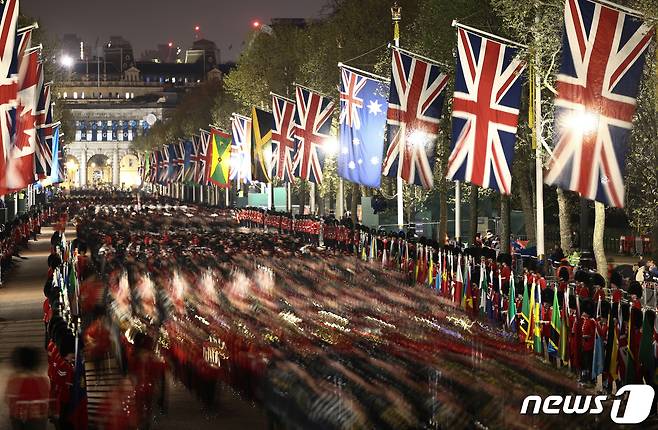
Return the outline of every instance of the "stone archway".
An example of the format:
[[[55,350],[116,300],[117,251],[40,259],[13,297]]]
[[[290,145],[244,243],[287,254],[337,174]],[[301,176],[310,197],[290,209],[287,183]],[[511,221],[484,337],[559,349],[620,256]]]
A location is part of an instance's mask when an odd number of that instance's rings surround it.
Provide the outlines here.
[[[90,157],[87,162],[87,170],[86,181],[88,186],[99,186],[112,184],[112,161],[106,154],[98,153]]]
[[[119,182],[122,187],[131,188],[137,187],[141,185],[141,179],[139,169],[140,163],[138,157],[132,153],[126,153],[121,158],[119,164],[120,167],[119,172]]]
[[[79,181],[79,177],[80,163],[77,157],[67,153],[65,162],[66,172],[63,186],[66,188],[76,187],[80,185]]]

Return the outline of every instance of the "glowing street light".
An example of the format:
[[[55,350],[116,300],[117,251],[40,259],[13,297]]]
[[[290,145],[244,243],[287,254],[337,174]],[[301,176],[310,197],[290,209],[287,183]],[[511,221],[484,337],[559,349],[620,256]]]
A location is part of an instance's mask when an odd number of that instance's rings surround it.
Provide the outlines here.
[[[564,126],[575,132],[580,132],[584,135],[588,135],[596,131],[599,125],[599,115],[595,113],[587,111],[582,111],[580,112],[575,112],[564,119]]]
[[[337,154],[339,149],[339,145],[337,137],[333,136],[326,138],[324,143],[325,144],[321,146],[326,155],[332,156]]]
[[[420,148],[424,147],[430,142],[432,137],[428,134],[420,130],[414,130],[408,138],[409,142],[415,147]]]
[[[73,58],[72,57],[68,55],[65,55],[60,59],[60,63],[63,67],[70,68],[73,66],[74,62]]]
[[[252,26],[255,28],[259,28],[261,25],[261,23],[257,20],[256,20],[252,22]]]

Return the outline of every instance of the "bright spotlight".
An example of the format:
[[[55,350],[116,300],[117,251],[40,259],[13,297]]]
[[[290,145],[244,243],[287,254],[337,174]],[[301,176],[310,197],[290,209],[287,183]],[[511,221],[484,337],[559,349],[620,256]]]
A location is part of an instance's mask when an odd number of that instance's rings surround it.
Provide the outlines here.
[[[413,146],[418,147],[425,147],[429,143],[431,139],[430,135],[420,130],[415,130],[409,135],[408,140]]]
[[[73,66],[74,62],[74,61],[72,57],[68,55],[64,55],[60,60],[61,65],[67,68],[71,68]]]
[[[259,26],[261,25],[260,22],[258,20],[256,20],[252,22],[252,26],[255,28],[261,27]]]
[[[322,147],[325,154],[330,155],[336,155],[339,149],[338,139],[334,136],[328,137],[330,138],[325,139],[324,145]]]
[[[592,133],[598,129],[599,119],[599,115],[595,113],[586,111],[580,112],[574,112],[574,114],[570,115],[566,118],[565,123],[566,127],[574,131],[579,131],[583,133],[583,135],[587,135]]]

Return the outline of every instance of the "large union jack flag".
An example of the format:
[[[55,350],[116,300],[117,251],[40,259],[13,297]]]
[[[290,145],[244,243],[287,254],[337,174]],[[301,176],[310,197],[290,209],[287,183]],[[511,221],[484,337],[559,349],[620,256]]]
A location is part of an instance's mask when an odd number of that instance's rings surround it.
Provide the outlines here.
[[[294,161],[295,175],[300,178],[314,183],[321,184],[323,179],[322,169],[324,164],[324,147],[330,137],[331,120],[334,109],[334,102],[329,98],[303,87],[296,86],[296,95],[295,128],[293,132],[296,142],[296,150]]]
[[[448,161],[447,179],[463,181],[497,190],[503,194],[511,194],[511,166],[518,120],[522,81],[521,76],[525,64],[517,58],[517,49],[496,41],[488,39],[458,27],[458,55],[452,117],[453,124],[452,141],[452,151]]]
[[[577,192],[583,197],[617,207],[624,207],[624,188],[623,179],[627,139],[632,126],[632,118],[635,112],[637,91],[644,63],[644,53],[652,36],[652,30],[640,20],[628,14],[588,0],[567,0],[564,8],[565,26],[561,69],[557,79],[557,96],[555,100],[555,145],[545,178],[545,183]]]
[[[433,167],[435,156],[435,140],[439,131],[439,124],[448,76],[440,70],[439,66],[422,60],[393,48],[392,63],[392,82],[390,89],[387,117],[388,131],[388,144],[383,167],[383,174],[389,176],[399,176],[407,182],[423,186],[426,190],[433,187]]]
[[[243,184],[249,184],[251,180],[251,118],[234,113],[231,119],[232,133],[231,153],[230,180],[235,180]]]
[[[294,130],[295,106],[295,101],[276,95],[272,95],[272,105],[274,120],[274,127],[272,131],[273,157],[273,175],[285,182],[292,182],[293,178],[293,155],[295,151],[295,142],[293,134]]]
[[[12,63],[14,56],[14,48],[16,40],[16,26],[19,13],[19,4],[18,0],[8,0],[0,4],[0,12],[2,15],[2,19],[0,23],[0,137],[1,141],[0,148],[2,152],[0,155],[0,175],[4,176],[6,171],[6,163],[8,159],[11,148],[12,128],[13,124],[10,114],[16,106],[17,102],[18,83],[15,75],[17,71]]]

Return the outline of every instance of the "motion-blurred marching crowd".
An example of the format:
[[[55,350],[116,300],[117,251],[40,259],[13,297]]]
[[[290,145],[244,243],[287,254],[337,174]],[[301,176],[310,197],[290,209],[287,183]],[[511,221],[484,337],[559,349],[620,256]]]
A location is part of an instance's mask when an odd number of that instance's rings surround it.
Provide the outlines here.
[[[606,427],[606,416],[528,416],[518,414],[526,395],[586,394],[600,375],[600,389],[609,391],[629,383],[655,384],[655,299],[646,295],[653,290],[651,277],[639,284],[613,274],[609,287],[600,275],[570,267],[564,259],[549,274],[532,259],[517,262],[513,257],[479,245],[462,250],[457,244],[441,245],[423,238],[373,231],[359,225],[245,209],[229,211],[198,206],[182,206],[174,200],[99,191],[75,193],[54,203],[57,218],[44,305],[50,380],[50,415],[60,428],[142,429],[151,427],[154,416],[166,411],[166,378],[176,378],[198,397],[209,412],[216,408],[221,385],[229,387],[264,408],[272,425],[281,428],[470,428],[480,425],[495,428],[559,425]],[[87,418],[87,397],[114,366],[121,376]],[[63,232],[67,223],[75,225],[77,239],[68,243]],[[565,373],[565,366],[579,377]]]

